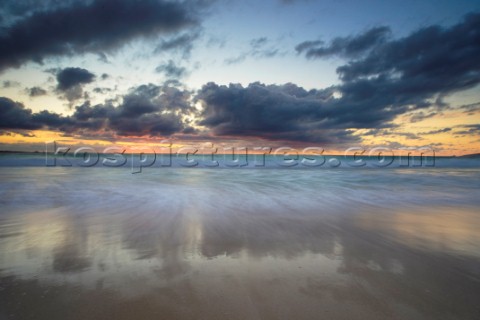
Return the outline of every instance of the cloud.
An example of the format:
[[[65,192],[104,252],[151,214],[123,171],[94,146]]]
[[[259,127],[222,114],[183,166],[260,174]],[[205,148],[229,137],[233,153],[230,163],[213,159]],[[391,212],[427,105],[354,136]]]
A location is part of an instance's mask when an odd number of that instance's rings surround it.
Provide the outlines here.
[[[403,132],[395,130],[383,129],[371,129],[364,133],[363,136],[369,135],[370,136],[379,136],[383,137],[388,136],[402,136],[408,139],[413,140],[422,140],[424,139],[415,134],[410,132]]]
[[[33,114],[32,115],[32,123],[45,128],[54,129],[60,128],[65,125],[71,123],[71,119],[68,117],[64,117],[58,114],[44,110],[37,113]]]
[[[101,87],[94,87],[96,88],[92,89],[93,92],[99,94],[103,94],[113,91],[111,88]]]
[[[463,130],[460,130],[455,132],[456,134],[467,135],[472,135],[479,136],[480,134],[480,124],[474,124],[470,125],[467,125],[457,126]]]
[[[177,36],[171,37],[167,39],[161,41],[159,45],[155,48],[154,53],[161,53],[166,51],[181,52],[184,59],[188,59],[190,57],[191,51],[193,48],[193,43],[200,37],[201,33],[199,30],[192,30]]]
[[[480,111],[480,102],[475,102],[477,103],[468,104],[460,106],[459,108],[464,110],[463,112],[467,114],[472,115],[479,111]]]
[[[196,113],[195,108],[190,104],[191,92],[168,86],[158,86],[150,84],[136,87],[123,97],[118,105],[108,102],[92,106],[87,102],[76,107],[73,115],[68,117],[47,111],[33,113],[22,104],[4,97],[0,97],[0,129],[23,129],[27,130],[44,129],[56,130],[66,133],[75,133],[83,135],[90,135],[94,134],[101,135],[136,136],[169,136],[173,134],[182,132],[190,127],[183,117]]]
[[[372,78],[372,82],[379,78],[386,80],[401,94],[411,93],[416,94],[440,92],[447,93],[458,90],[472,87],[480,82],[480,62],[477,58],[480,53],[480,14],[470,14],[465,16],[463,21],[449,28],[434,26],[423,28],[403,38],[396,40],[386,40],[383,32],[373,29],[364,34],[351,38],[336,38],[329,47],[315,48],[305,42],[297,45],[297,51],[305,53],[308,58],[322,58],[329,55],[338,55],[348,57],[356,56],[360,53],[367,53],[358,59],[351,60],[345,65],[338,67],[337,72],[343,81],[348,82]]]
[[[61,91],[65,91],[70,89],[78,85],[87,84],[93,82],[95,78],[94,74],[85,69],[79,68],[65,68],[57,73],[56,77],[58,82],[57,89]]]
[[[421,111],[419,112],[414,112],[410,118],[410,122],[413,123],[419,122],[424,120],[435,116],[439,114],[436,112],[424,113],[426,112]]]
[[[480,14],[469,14],[459,23],[450,27],[432,26],[420,29],[401,39],[389,39],[370,35],[375,34],[384,34],[369,31],[356,37],[338,38],[343,45],[335,45],[335,39],[329,47],[322,47],[316,56],[312,50],[310,58],[321,58],[334,54],[349,58],[355,57],[336,69],[342,83],[335,88],[343,95],[337,104],[337,111],[342,111],[341,121],[345,122],[349,116],[354,127],[366,122],[377,125],[390,121],[399,114],[429,108],[434,109],[429,116],[435,115],[435,111],[444,109],[446,105],[441,102],[442,98],[452,93],[475,87],[480,83]],[[423,120],[424,113],[420,112],[412,117],[412,121]],[[308,52],[308,45],[304,45],[299,52]],[[375,39],[375,41],[365,41],[365,39]],[[351,44],[355,44],[352,50]]]
[[[419,134],[424,135],[433,135],[441,133],[451,132],[452,130],[452,128],[441,128],[443,129],[433,130],[426,132],[419,133]]]
[[[254,83],[246,87],[234,84],[227,86],[211,83],[204,85],[195,98],[202,102],[204,107],[199,124],[212,130],[215,135],[226,136],[256,137],[273,140],[287,140],[311,142],[334,143],[352,142],[358,140],[346,127],[332,126],[329,117],[329,104],[333,98],[329,90],[306,90],[293,84],[277,85],[266,85],[259,83]]]
[[[155,70],[158,73],[162,73],[168,78],[172,79],[177,79],[181,78],[186,75],[187,71],[184,67],[177,66],[172,60],[170,60],[166,63],[158,66]]]
[[[57,128],[65,124],[70,122],[70,118],[65,118],[60,115],[46,111],[42,111],[38,113],[34,113],[29,109],[25,108],[23,104],[4,97],[0,97],[0,129],[10,129],[14,130],[18,129],[29,130],[34,130],[44,128]]]
[[[31,138],[32,137],[36,137],[36,135],[27,130],[28,131],[24,130],[0,130],[0,136],[10,136],[19,135],[23,137]]]
[[[70,67],[70,68],[61,69],[49,70],[49,72],[56,74],[57,84],[56,91],[65,99],[72,103],[82,98],[88,99],[88,94],[84,94],[83,89],[83,85],[91,83],[95,80],[96,76],[92,73],[85,69],[75,67],[75,68]]]
[[[386,42],[391,33],[390,28],[381,26],[383,27],[376,27],[356,36],[344,37],[340,37],[334,38],[327,47],[324,42],[319,40],[313,41],[306,41],[298,44],[295,48],[298,53],[304,53],[309,58],[324,58],[336,55],[349,58],[356,57]]]
[[[2,99],[0,128],[7,129],[49,128],[69,133],[91,135],[97,134],[116,136],[165,136],[186,133],[198,135],[193,127],[201,126],[201,134],[215,138],[258,138],[283,141],[312,142],[326,144],[358,143],[361,139],[356,130],[369,129],[371,134],[401,135],[411,139],[420,139],[416,135],[406,132],[396,132],[394,121],[398,116],[408,117],[413,122],[434,116],[451,107],[442,102],[447,95],[480,85],[480,14],[470,14],[457,24],[450,27],[433,26],[420,29],[400,39],[378,36],[387,35],[386,31],[366,32],[355,37],[345,37],[328,45],[316,45],[312,48],[327,50],[328,54],[319,54],[316,58],[338,55],[348,60],[337,69],[341,83],[328,88],[307,90],[292,83],[267,85],[257,82],[244,86],[236,84],[224,85],[209,82],[196,93],[182,89],[178,80],[173,80],[167,85],[143,85],[132,89],[117,101],[107,101],[102,104],[92,105],[88,102],[76,107],[73,115],[68,117],[46,112],[34,114],[22,105],[5,98]],[[266,37],[261,37],[250,40],[250,52],[264,50],[270,41]],[[467,125],[453,129],[454,134],[478,135],[478,126]],[[157,70],[174,76],[183,74],[174,63],[168,62]],[[425,134],[448,132],[448,128],[438,128]],[[479,107],[473,104],[457,109],[463,111]],[[203,106],[200,112],[193,107],[198,101]],[[90,80],[83,80],[70,88],[79,87]],[[300,51],[306,54],[308,45]],[[55,74],[60,74],[61,70],[56,70]]]
[[[2,82],[2,88],[10,88],[19,87],[21,84],[19,82],[15,81],[6,80]]]
[[[26,88],[26,90],[27,94],[31,97],[35,97],[42,96],[47,94],[47,91],[44,89],[40,87],[34,86],[36,87]]]
[[[267,37],[259,37],[261,38],[256,38],[251,40],[250,43],[253,49],[258,49],[262,47],[267,44],[268,40]]]
[[[421,29],[401,39],[393,40],[388,37],[390,30],[384,27],[375,28],[355,37],[336,38],[327,46],[318,42],[302,43],[296,48],[311,58],[324,58],[335,54],[349,60],[337,69],[341,83],[326,89],[309,91],[292,84],[282,86],[253,83],[246,87],[239,85],[220,86],[214,83],[207,84],[200,90],[197,99],[203,102],[204,110],[199,124],[208,128],[216,135],[228,137],[242,136],[328,143],[354,142],[358,136],[351,135],[355,129],[377,129],[394,127],[393,121],[398,115],[412,114],[411,121],[418,121],[434,116],[449,106],[441,101],[445,97],[452,93],[474,87],[480,83],[480,14],[469,14],[458,24],[448,28],[434,26]],[[259,38],[251,41],[252,47],[261,47],[266,39]],[[415,134],[394,132],[393,135],[402,135],[410,139],[420,139]],[[468,128],[464,134],[474,134],[477,128]]]
[[[88,53],[100,53],[117,48],[135,38],[167,34],[198,25],[198,18],[205,1],[184,1],[148,0],[144,1],[124,0],[94,0],[92,1],[66,1],[62,6],[54,1],[46,1],[43,6],[37,6],[37,2],[27,7],[22,8],[18,16],[12,17],[2,25],[2,31],[0,35],[0,70],[10,67],[18,67],[24,63],[30,61],[42,62],[44,58],[54,56]],[[12,14],[12,10],[4,11],[4,15]]]
[[[184,116],[194,112],[194,108],[189,104],[190,93],[170,86],[158,86],[150,84],[148,85],[142,85],[134,89],[128,94],[124,96],[120,105],[114,106],[108,103],[92,106],[86,104],[76,107],[75,112],[72,117],[74,125],[66,130],[74,131],[84,129],[113,131],[116,135],[129,136],[167,136],[183,131],[187,126],[183,120]]]
[[[349,83],[320,90],[306,90],[293,84],[279,85],[266,85],[259,83],[253,83],[246,87],[233,84],[223,86],[212,83],[205,85],[199,92],[196,99],[203,102],[204,108],[199,124],[211,129],[214,134],[224,136],[244,136],[301,141],[322,142],[344,142],[355,141],[356,137],[351,135],[352,130],[361,129],[393,127],[392,121],[395,117],[413,109],[410,105],[401,103],[395,105],[397,97],[385,95],[386,89],[381,89],[382,80],[378,79],[375,83],[365,82]],[[430,104],[423,103],[416,107],[425,107]]]
[[[37,123],[33,121],[32,116],[32,112],[30,109],[26,109],[23,104],[16,102],[4,97],[0,97],[0,128],[5,129],[25,129],[32,130],[41,128],[42,124]]]
[[[250,40],[249,46],[249,50],[242,53],[235,57],[225,59],[225,63],[229,65],[238,63],[243,62],[246,58],[250,57],[259,58],[271,58],[276,56],[280,54],[279,49],[272,45],[268,46],[271,41],[266,37],[255,38]]]

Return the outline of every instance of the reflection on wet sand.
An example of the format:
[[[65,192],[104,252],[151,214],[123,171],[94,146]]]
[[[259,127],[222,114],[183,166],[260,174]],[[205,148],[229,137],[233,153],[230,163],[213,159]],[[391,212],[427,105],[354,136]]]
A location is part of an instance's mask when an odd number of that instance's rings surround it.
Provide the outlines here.
[[[410,247],[424,250],[465,255],[470,255],[480,257],[480,235],[478,227],[480,226],[480,216],[475,209],[469,210],[464,210],[456,208],[444,208],[419,208],[404,210],[399,209],[389,214],[380,214],[372,212],[356,216],[354,220],[360,228],[371,231],[380,232],[386,236],[394,240]]]
[[[480,295],[480,240],[477,232],[480,222],[473,210],[462,209],[419,209],[379,211],[367,208],[350,213],[320,214],[315,212],[232,210],[207,211],[199,207],[184,205],[173,211],[146,205],[133,208],[118,205],[99,207],[97,211],[87,212],[66,207],[49,210],[3,214],[0,223],[0,319],[315,319],[321,318],[336,319],[473,319],[479,315],[480,309],[476,300]]]

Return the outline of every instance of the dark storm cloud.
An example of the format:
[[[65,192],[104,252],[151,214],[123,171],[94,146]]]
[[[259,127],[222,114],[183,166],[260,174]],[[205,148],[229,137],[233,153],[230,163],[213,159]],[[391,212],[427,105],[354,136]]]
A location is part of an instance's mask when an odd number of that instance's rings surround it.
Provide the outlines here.
[[[3,22],[0,34],[0,70],[10,67],[17,67],[26,62],[33,61],[41,62],[45,58],[51,56],[93,52],[98,53],[116,48],[135,38],[169,33],[199,24],[196,17],[204,2],[200,1],[186,1],[178,2],[159,0],[136,1],[132,0],[96,0],[92,1],[67,1],[59,5],[57,1],[40,2],[27,7],[19,9],[18,16]],[[12,10],[2,9],[2,16],[12,14]],[[7,1],[11,5],[15,2]]]
[[[480,28],[480,14],[468,14],[462,22],[449,28],[438,26],[432,26],[420,29],[406,37],[396,40],[387,40],[377,35],[384,35],[373,30],[354,38],[338,38],[346,40],[347,46],[334,46],[335,40],[330,47],[316,48],[320,51],[315,55],[315,49],[306,43],[298,44],[297,50],[312,58],[317,57],[323,57],[328,54],[334,54],[348,57],[369,49],[365,56],[352,60],[337,69],[340,78],[348,85],[358,83],[364,85],[368,83],[377,85],[379,78],[385,82],[378,90],[386,90],[391,94],[397,94],[414,97],[430,96],[436,93],[445,94],[472,87],[480,82]],[[348,46],[352,43],[356,44],[353,49]]]
[[[52,129],[59,128],[66,125],[71,123],[71,119],[68,117],[64,117],[58,114],[43,110],[43,111],[36,113],[32,115],[32,123],[34,123],[42,127],[44,127]]]
[[[38,113],[32,113],[31,109],[25,108],[23,104],[4,97],[0,97],[0,128],[5,129],[18,129],[33,130],[45,128],[56,129],[72,123],[71,119],[45,110]]]
[[[329,102],[332,98],[330,90],[306,90],[293,84],[288,84],[280,86],[274,85],[267,86],[260,83],[254,83],[246,87],[239,85],[220,86],[214,83],[209,83],[200,90],[196,98],[204,104],[203,119],[199,124],[209,128],[218,136],[242,136],[257,137],[275,140],[286,140],[320,142],[344,142],[357,140],[350,132],[339,126],[332,126],[329,117]]]
[[[322,41],[319,40],[315,41],[306,41],[298,44],[295,48],[298,53],[304,53],[309,58],[322,58],[337,55],[347,57],[355,57],[383,43],[385,43],[391,32],[390,28],[386,27],[377,27],[369,30],[360,35],[348,37],[340,37],[334,38],[328,46]]]
[[[35,113],[25,107],[20,103],[15,102],[7,98],[0,98],[0,129],[23,129],[27,130],[44,129],[57,130],[69,134],[77,133],[83,135],[90,135],[100,131],[102,135],[137,136],[167,136],[189,130],[190,126],[184,121],[184,116],[194,114],[195,110],[190,104],[191,93],[174,87],[149,84],[140,86],[133,89],[121,99],[121,103],[115,105],[111,102],[91,106],[88,102],[76,107],[73,115],[67,117],[47,111]]]
[[[75,86],[80,85],[87,84],[93,82],[95,78],[94,74],[85,69],[79,68],[65,68],[57,73],[56,77],[58,82],[57,89],[61,91],[65,91]]]
[[[329,46],[319,51],[316,57],[323,57],[327,54],[335,54],[345,57],[356,57],[337,69],[342,83],[335,88],[342,96],[332,103],[336,106],[327,117],[339,126],[347,125],[353,128],[378,127],[387,124],[398,115],[417,110],[410,121],[418,121],[431,116],[448,107],[441,99],[448,95],[480,84],[480,14],[469,14],[458,24],[448,28],[433,26],[421,29],[403,38],[396,40],[387,40],[384,36],[388,29],[373,29],[355,38],[338,38],[343,45],[335,45],[335,41]],[[302,44],[301,51],[307,50],[308,45]],[[430,113],[423,112],[427,107]],[[315,57],[312,50],[310,57]]]
[[[346,65],[340,67],[336,70],[344,81],[353,81],[357,79],[380,75],[386,77],[395,84],[395,88],[401,93],[409,93],[413,94],[439,92],[445,93],[472,87],[480,82],[480,62],[478,58],[480,51],[480,14],[470,14],[460,23],[449,28],[445,28],[438,26],[433,26],[421,29],[402,39],[391,41],[379,46],[362,59],[350,62]]]
[[[1,12],[6,20],[16,20],[22,18],[31,14],[34,7],[36,11],[44,12],[50,10],[54,10],[62,7],[69,6],[76,2],[81,2],[85,3],[89,0],[64,0],[60,1],[56,0],[20,0],[22,1],[14,0],[2,0],[2,8]]]
[[[88,103],[77,107],[72,118],[74,125],[66,129],[72,131],[88,128],[95,130],[101,129],[114,132],[119,135],[147,136],[166,136],[180,132],[186,128],[182,117],[195,111],[189,104],[190,93],[173,87],[149,84],[140,86],[134,89],[128,94],[124,96],[121,104],[115,107],[110,104],[106,104],[91,106]]]
[[[411,106],[400,104],[392,108],[395,101],[384,97],[383,92],[376,92],[376,87],[380,85],[381,79],[378,84],[374,85],[367,83],[356,83],[351,86],[346,85],[319,90],[306,90],[293,84],[267,86],[260,83],[254,83],[246,87],[239,85],[222,86],[212,83],[206,85],[198,92],[197,99],[203,102],[204,108],[200,124],[212,130],[215,134],[225,136],[242,136],[261,137],[269,139],[285,139],[289,140],[322,142],[326,141],[345,142],[356,141],[356,137],[351,135],[350,129],[384,128],[393,126],[390,122],[398,115],[410,110]]]
[[[42,124],[35,123],[32,119],[32,112],[30,109],[26,109],[23,104],[15,102],[9,99],[4,97],[0,97],[0,128],[5,129],[25,129],[32,130],[41,128]]]
[[[48,70],[46,71],[56,74],[57,84],[57,93],[59,93],[61,98],[65,99],[69,101],[71,105],[76,101],[82,98],[88,99],[89,95],[83,92],[83,86],[86,84],[91,83],[95,80],[96,76],[92,73],[85,69],[79,68],[67,68],[63,69]]]
[[[35,87],[28,88],[25,90],[30,97],[35,97],[42,96],[47,94],[47,91],[44,89],[40,87],[35,86]]]
[[[184,77],[182,76],[186,75],[187,71],[184,67],[181,67],[177,65],[171,60],[170,60],[166,63],[158,66],[155,70],[157,73],[161,73],[165,75],[168,78],[178,79]]]
[[[442,101],[447,95],[477,86],[480,82],[480,14],[470,14],[459,23],[450,27],[434,26],[420,29],[401,39],[388,38],[388,28],[376,28],[354,37],[338,38],[328,45],[314,44],[303,44],[299,51],[307,54],[308,50],[317,50],[316,58],[337,55],[347,59],[346,63],[337,69],[340,79],[340,84],[321,90],[307,90],[294,84],[272,85],[253,83],[247,86],[231,84],[227,86],[210,83],[205,85],[192,97],[193,93],[181,89],[178,80],[170,83],[176,86],[143,85],[133,89],[118,102],[108,102],[93,106],[87,103],[77,107],[73,116],[64,117],[49,113],[31,115],[31,111],[10,101],[1,112],[21,129],[44,127],[53,128],[69,133],[85,132],[90,134],[98,131],[112,134],[138,136],[164,136],[182,132],[195,133],[195,125],[203,126],[201,133],[214,137],[228,137],[239,139],[246,137],[267,139],[325,143],[357,143],[361,138],[355,133],[356,129],[382,129],[391,135],[402,135],[410,139],[420,139],[413,134],[395,132],[393,121],[399,116],[409,117],[412,122],[435,116],[452,108]],[[249,44],[249,55],[268,48],[269,40],[265,38],[254,38]],[[473,135],[478,133],[478,126],[464,126],[455,129],[452,133]],[[199,101],[204,108],[198,114],[192,104]],[[186,120],[186,115],[195,115],[196,122],[192,123]],[[3,129],[8,121],[2,118]],[[473,105],[461,111],[477,107]]]
[[[325,57],[331,54],[353,59],[337,69],[342,83],[328,89],[307,91],[294,85],[282,86],[254,83],[245,88],[239,85],[221,86],[211,83],[201,89],[197,98],[205,104],[200,124],[212,130],[215,134],[225,136],[254,136],[272,139],[284,139],[307,141],[332,141],[334,137],[328,134],[335,130],[337,141],[348,142],[357,137],[351,135],[350,129],[373,129],[393,127],[392,122],[397,116],[414,112],[410,121],[419,121],[435,115],[449,107],[442,99],[449,94],[473,87],[480,84],[480,14],[472,14],[465,17],[463,21],[449,28],[434,26],[421,29],[404,38],[396,40],[387,39],[389,28],[374,28],[356,37],[336,38],[329,46],[322,46],[318,43],[303,43],[296,48],[310,57]],[[253,44],[261,45],[265,40],[259,37]],[[414,135],[404,135],[411,139],[419,139]],[[463,131],[473,133],[475,128]]]

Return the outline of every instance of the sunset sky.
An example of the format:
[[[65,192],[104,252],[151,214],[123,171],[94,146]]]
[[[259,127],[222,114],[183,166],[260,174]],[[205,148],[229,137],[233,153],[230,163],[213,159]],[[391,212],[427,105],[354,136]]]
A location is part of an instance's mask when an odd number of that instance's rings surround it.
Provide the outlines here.
[[[393,148],[431,146],[439,155],[460,155],[480,152],[480,4],[479,0],[433,1],[274,0],[258,1],[201,0],[183,1],[151,0],[3,0],[0,9],[0,150],[44,150],[45,142],[54,140],[67,145],[111,146],[158,145],[167,138],[177,147],[208,142],[220,145],[251,146],[320,146],[332,154],[354,146],[370,148],[379,146]]]

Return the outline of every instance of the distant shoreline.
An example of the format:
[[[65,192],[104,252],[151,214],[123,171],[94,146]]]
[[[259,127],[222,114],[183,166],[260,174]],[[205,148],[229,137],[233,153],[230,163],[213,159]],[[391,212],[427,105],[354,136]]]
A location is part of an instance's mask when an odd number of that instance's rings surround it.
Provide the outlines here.
[[[44,155],[46,153],[43,151],[18,151],[4,150],[0,150],[0,154],[40,154]],[[434,156],[437,158],[457,158],[480,159],[480,153],[476,153],[472,154],[468,154],[459,156],[451,155],[453,156]],[[342,157],[345,155],[335,154],[323,154],[323,156],[334,157]],[[225,154],[219,153],[214,154],[219,156],[226,155],[230,155],[227,153]],[[305,155],[311,155],[309,154],[300,154],[299,152],[298,156]],[[124,153],[129,155],[134,154],[138,154],[136,153]],[[106,153],[97,153],[100,155],[104,155]],[[169,154],[167,153],[156,153],[159,154]],[[54,154],[50,152],[49,152],[48,154]],[[203,155],[199,153],[198,155]]]

